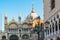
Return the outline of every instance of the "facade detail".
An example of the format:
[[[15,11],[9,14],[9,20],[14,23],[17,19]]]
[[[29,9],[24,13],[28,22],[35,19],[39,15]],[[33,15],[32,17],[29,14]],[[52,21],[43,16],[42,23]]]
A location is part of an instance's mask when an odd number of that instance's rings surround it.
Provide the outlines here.
[[[28,15],[24,21],[21,21],[21,16],[19,14],[18,19],[18,20],[17,22],[14,18],[14,16],[11,21],[8,22],[8,18],[5,14],[4,19],[4,28],[5,28],[4,32],[0,32],[1,36],[0,34],[0,40],[37,40],[37,34],[33,32],[33,26],[35,26],[35,24],[33,24],[33,21],[36,22],[36,18],[39,17],[40,17],[34,10],[34,9],[33,5],[34,7],[34,3],[32,6],[32,10],[30,14]],[[41,20],[42,22],[44,21],[42,20]]]
[[[51,0],[47,1],[49,0],[44,0],[44,22],[48,21],[49,23],[48,27],[48,31],[46,32],[45,33],[45,40],[60,40],[60,24],[59,26],[60,22],[59,23],[60,19],[59,21],[60,18],[60,8],[59,3],[60,5],[60,0]],[[45,25],[45,27],[46,27],[46,26]]]

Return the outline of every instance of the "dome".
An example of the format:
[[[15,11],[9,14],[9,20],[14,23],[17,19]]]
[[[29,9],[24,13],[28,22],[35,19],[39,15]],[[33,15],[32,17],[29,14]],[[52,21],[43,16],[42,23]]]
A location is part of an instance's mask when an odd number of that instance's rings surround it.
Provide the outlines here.
[[[40,16],[36,13],[31,13],[30,16],[31,18],[35,19]]]
[[[30,17],[33,19],[37,18],[39,16],[34,10],[34,6],[33,8],[34,5],[32,3],[32,10],[30,14]]]
[[[17,24],[17,23],[14,19],[14,17],[10,22],[10,24]]]
[[[9,24],[9,28],[13,29],[18,28],[18,23],[13,19],[12,19]]]

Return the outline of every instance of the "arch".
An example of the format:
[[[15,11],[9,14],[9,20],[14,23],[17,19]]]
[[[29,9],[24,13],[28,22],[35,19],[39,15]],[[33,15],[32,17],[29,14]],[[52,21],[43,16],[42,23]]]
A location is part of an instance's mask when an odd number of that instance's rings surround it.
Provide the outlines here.
[[[29,35],[25,34],[22,36],[22,39],[29,39]]]
[[[60,29],[60,17],[59,19],[59,31]]]
[[[59,14],[57,14],[57,18],[59,18]]]
[[[6,40],[6,36],[2,36],[2,40]]]
[[[9,40],[19,40],[18,36],[16,35],[11,35]]]
[[[55,21],[56,31],[58,31],[57,22],[58,21]]]

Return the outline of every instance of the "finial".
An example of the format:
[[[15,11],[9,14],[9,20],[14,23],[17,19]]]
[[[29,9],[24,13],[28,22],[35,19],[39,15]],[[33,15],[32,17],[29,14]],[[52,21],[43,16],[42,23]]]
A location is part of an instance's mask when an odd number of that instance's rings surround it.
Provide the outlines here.
[[[7,17],[7,13],[5,13],[4,16]]]
[[[20,13],[18,15],[19,18],[21,18]]]
[[[32,3],[32,13],[34,13],[34,3]]]
[[[32,11],[34,8],[34,3],[32,3]]]
[[[13,15],[12,20],[14,20],[14,16]]]

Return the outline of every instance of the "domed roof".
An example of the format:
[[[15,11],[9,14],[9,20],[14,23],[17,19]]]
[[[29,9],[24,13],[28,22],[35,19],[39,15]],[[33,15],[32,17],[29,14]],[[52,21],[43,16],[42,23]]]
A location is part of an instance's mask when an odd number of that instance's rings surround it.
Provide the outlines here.
[[[13,18],[10,22],[10,24],[15,24],[13,23],[17,24],[18,23],[14,20],[14,16]]]
[[[34,19],[40,16],[36,13],[31,13],[30,16],[31,17]]]
[[[39,15],[34,11],[33,4],[32,5],[32,10],[30,14],[30,17],[33,19],[37,18]]]

